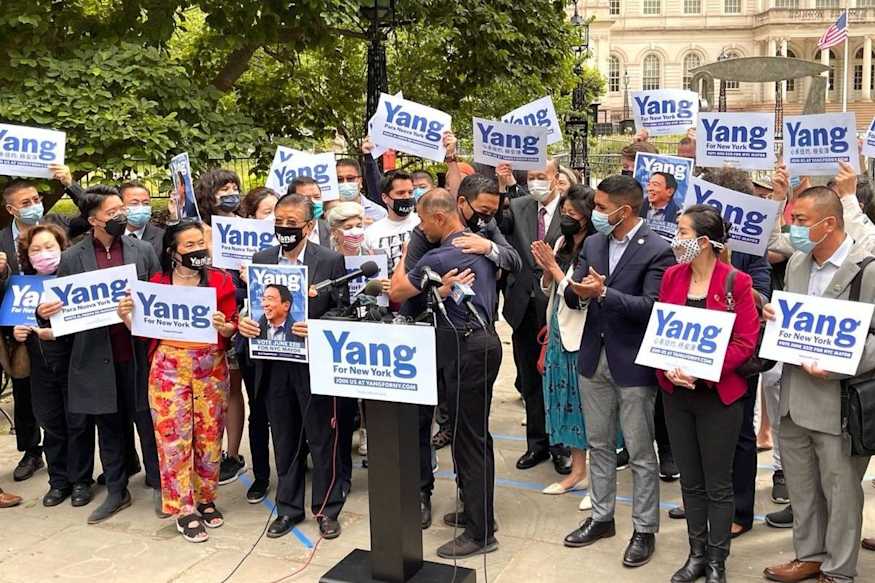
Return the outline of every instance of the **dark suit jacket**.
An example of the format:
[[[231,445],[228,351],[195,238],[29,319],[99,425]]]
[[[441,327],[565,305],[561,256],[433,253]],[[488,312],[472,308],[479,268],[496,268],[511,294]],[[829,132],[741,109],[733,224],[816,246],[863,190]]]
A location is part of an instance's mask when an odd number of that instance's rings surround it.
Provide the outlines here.
[[[141,241],[151,244],[159,260],[163,252],[162,246],[163,242],[164,230],[150,222],[146,224]]]
[[[578,283],[588,274],[590,266],[606,277],[607,294],[602,301],[590,300],[578,358],[578,372],[589,379],[594,375],[603,346],[613,380],[620,386],[645,386],[657,384],[654,370],[634,363],[649,320],[653,305],[659,293],[664,270],[675,263],[675,257],[669,245],[644,222],[629,242],[621,258],[613,271],[609,271],[609,236],[597,234],[587,237],[582,248],[578,265],[572,277]],[[568,307],[580,309],[581,300],[569,285],[565,292],[565,299]]]
[[[680,210],[673,197],[664,209],[664,218],[665,222],[676,223],[679,210]],[[639,215],[641,217],[646,219],[650,206],[649,199],[645,196]]]
[[[295,322],[290,316],[286,319],[285,340],[289,341],[300,342],[304,340],[302,337],[297,335],[292,332],[292,327]],[[259,339],[267,339],[268,335],[268,323],[265,315],[262,315],[258,322],[260,330]]]
[[[117,390],[134,390],[138,410],[148,410],[147,388],[148,368],[148,341],[132,337],[136,383],[134,388],[116,386],[112,349],[108,327],[103,327],[74,334],[68,375],[70,410],[75,413],[88,414],[105,414],[117,412]],[[98,270],[91,235],[83,238],[80,242],[63,252],[57,272],[58,277]],[[136,265],[138,279],[145,281],[160,270],[159,262],[151,245],[142,241],[122,236],[124,263]]]

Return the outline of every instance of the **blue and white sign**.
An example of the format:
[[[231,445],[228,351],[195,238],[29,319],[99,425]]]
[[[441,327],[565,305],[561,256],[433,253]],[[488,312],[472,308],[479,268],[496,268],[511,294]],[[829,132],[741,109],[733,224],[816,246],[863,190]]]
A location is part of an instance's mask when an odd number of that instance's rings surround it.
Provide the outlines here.
[[[218,342],[216,330],[212,322],[212,316],[217,310],[217,298],[216,289],[211,287],[179,286],[138,281],[132,281],[130,288],[134,306],[131,321],[131,331],[133,335],[150,338],[214,344]]]
[[[771,303],[776,313],[775,319],[766,323],[759,354],[762,358],[798,365],[808,362],[816,363],[821,369],[841,374],[855,375],[869,331],[874,305],[870,303],[848,301],[786,292],[775,290],[772,295]]]
[[[250,317],[258,323],[261,331],[258,338],[249,339],[251,358],[289,361],[294,362],[307,362],[307,339],[293,333],[292,327],[294,323],[307,321],[308,285],[307,266],[277,265],[247,265],[248,283],[248,297]]]
[[[446,149],[443,143],[443,134],[451,129],[452,118],[449,114],[402,98],[398,98],[382,93],[374,120],[372,137],[375,143],[385,148],[390,148],[437,162],[443,162],[446,156]]]
[[[368,130],[371,140],[374,144],[371,154],[372,158],[376,160],[386,152],[389,148],[382,146],[375,141],[373,134],[374,122],[379,112],[377,112],[368,120]],[[400,91],[392,97],[403,99],[403,92]]]
[[[66,134],[62,132],[32,127],[6,124],[0,124],[0,175],[27,177],[52,178],[52,173],[47,167],[51,164],[64,164]]]
[[[246,262],[250,262],[254,254],[276,244],[273,220],[248,219],[236,217],[222,217],[217,215],[212,217],[212,265],[217,268],[237,270]]]
[[[735,313],[656,302],[653,308],[646,332],[634,363],[666,371],[679,368],[693,377],[716,382],[720,380],[724,360],[735,319]]]
[[[345,256],[345,266],[348,273],[360,268],[362,264],[372,261],[377,264],[379,270],[376,275],[370,278],[366,278],[363,276],[349,282],[349,294],[351,302],[359,294],[370,280],[377,279],[388,279],[388,256],[384,253],[376,253],[372,255]],[[379,306],[389,306],[389,299],[387,294],[384,293],[377,297],[377,302]]]
[[[635,160],[634,177],[643,189],[645,198],[651,174],[658,172],[663,172],[673,176],[677,183],[677,188],[672,200],[678,208],[682,208],[689,186],[692,175],[694,161],[688,158],[674,156],[637,152]]]
[[[131,263],[122,266],[102,269],[45,281],[43,302],[60,301],[63,306],[60,312],[50,318],[55,338],[78,332],[120,323],[121,320],[117,314],[117,305],[137,278],[136,266]]]
[[[542,127],[512,124],[473,117],[473,162],[495,167],[502,163],[508,163],[516,170],[540,170],[546,168],[547,158],[547,130]]]
[[[339,192],[334,154],[330,152],[315,154],[281,146],[277,146],[276,153],[269,171],[265,186],[281,196],[287,193],[288,187],[296,177],[303,176],[313,178],[320,187],[323,203],[339,198]]]
[[[875,119],[874,117],[871,123],[863,138],[862,150],[862,154],[870,158],[875,158]]]
[[[545,96],[511,111],[502,117],[501,122],[543,128],[547,130],[547,144],[551,145],[562,141],[561,129],[551,96]]]
[[[856,119],[854,112],[792,116],[784,117],[783,146],[783,155],[789,171],[793,175],[803,176],[807,175],[832,176],[839,171],[839,161],[849,163],[854,169],[855,173],[860,174],[859,153],[856,135]]]
[[[699,114],[696,136],[696,165],[703,167],[718,167],[729,166],[740,169],[759,170],[772,170],[776,164],[775,143],[775,117],[773,113],[729,112],[703,112]]]
[[[169,163],[173,189],[169,205],[171,212],[175,209],[178,214],[179,218],[200,218],[199,210],[196,202],[191,173],[190,161],[188,153],[182,153],[172,158]]]
[[[0,306],[0,326],[14,326],[18,325],[31,326],[38,326],[35,311],[41,301],[44,281],[55,278],[52,276],[27,275],[11,275],[5,290],[3,300]]]
[[[436,405],[437,399],[435,336],[433,328],[425,326],[390,325],[375,323],[311,320],[308,325],[311,355],[310,366],[311,391],[315,394],[427,405]]]
[[[697,204],[704,204],[713,206],[730,226],[731,250],[761,257],[765,255],[771,230],[776,220],[779,209],[779,202],[753,196],[721,187],[694,176],[684,204],[684,208]]]
[[[653,136],[683,134],[690,128],[695,128],[699,106],[698,96],[695,92],[684,90],[652,90],[648,91],[636,91],[631,93],[631,106],[637,130],[645,129]]]

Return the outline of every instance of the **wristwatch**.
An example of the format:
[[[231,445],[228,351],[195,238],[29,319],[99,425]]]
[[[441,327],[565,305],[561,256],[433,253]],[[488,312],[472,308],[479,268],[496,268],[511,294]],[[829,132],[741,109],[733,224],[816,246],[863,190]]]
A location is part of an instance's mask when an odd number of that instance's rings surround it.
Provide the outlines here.
[[[604,286],[597,300],[600,304],[606,296],[607,292],[607,286]]]

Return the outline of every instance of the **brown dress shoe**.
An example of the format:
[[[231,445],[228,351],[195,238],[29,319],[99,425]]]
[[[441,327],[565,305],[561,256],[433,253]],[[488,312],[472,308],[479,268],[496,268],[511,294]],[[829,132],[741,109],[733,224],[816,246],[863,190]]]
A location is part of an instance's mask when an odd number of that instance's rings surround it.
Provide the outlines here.
[[[863,549],[871,551],[875,551],[875,538],[864,538],[861,543]]]
[[[22,498],[16,495],[9,493],[7,493],[0,489],[0,508],[10,508],[18,505],[22,502]]]
[[[821,575],[820,570],[821,562],[800,561],[795,559],[788,563],[766,568],[764,571],[764,575],[767,579],[784,583],[796,583],[810,579],[814,579]]]

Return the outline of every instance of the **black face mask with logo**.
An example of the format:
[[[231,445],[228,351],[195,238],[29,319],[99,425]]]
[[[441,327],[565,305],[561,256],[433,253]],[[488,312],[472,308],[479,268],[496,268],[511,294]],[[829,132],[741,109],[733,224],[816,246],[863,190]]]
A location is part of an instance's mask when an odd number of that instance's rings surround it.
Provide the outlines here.
[[[415,199],[411,198],[404,199],[393,199],[393,203],[392,208],[395,213],[400,216],[405,217],[409,215],[413,211],[415,207]]]
[[[275,226],[275,235],[281,246],[282,250],[288,252],[295,248],[299,242],[303,239],[303,227],[295,227]]]
[[[195,271],[200,271],[211,265],[211,260],[209,252],[207,249],[201,249],[182,254],[180,254],[180,263],[182,266]]]
[[[493,217],[475,210],[467,200],[465,201],[472,213],[469,218],[465,219],[465,223],[468,229],[474,233],[479,233],[486,229],[486,227]]]

